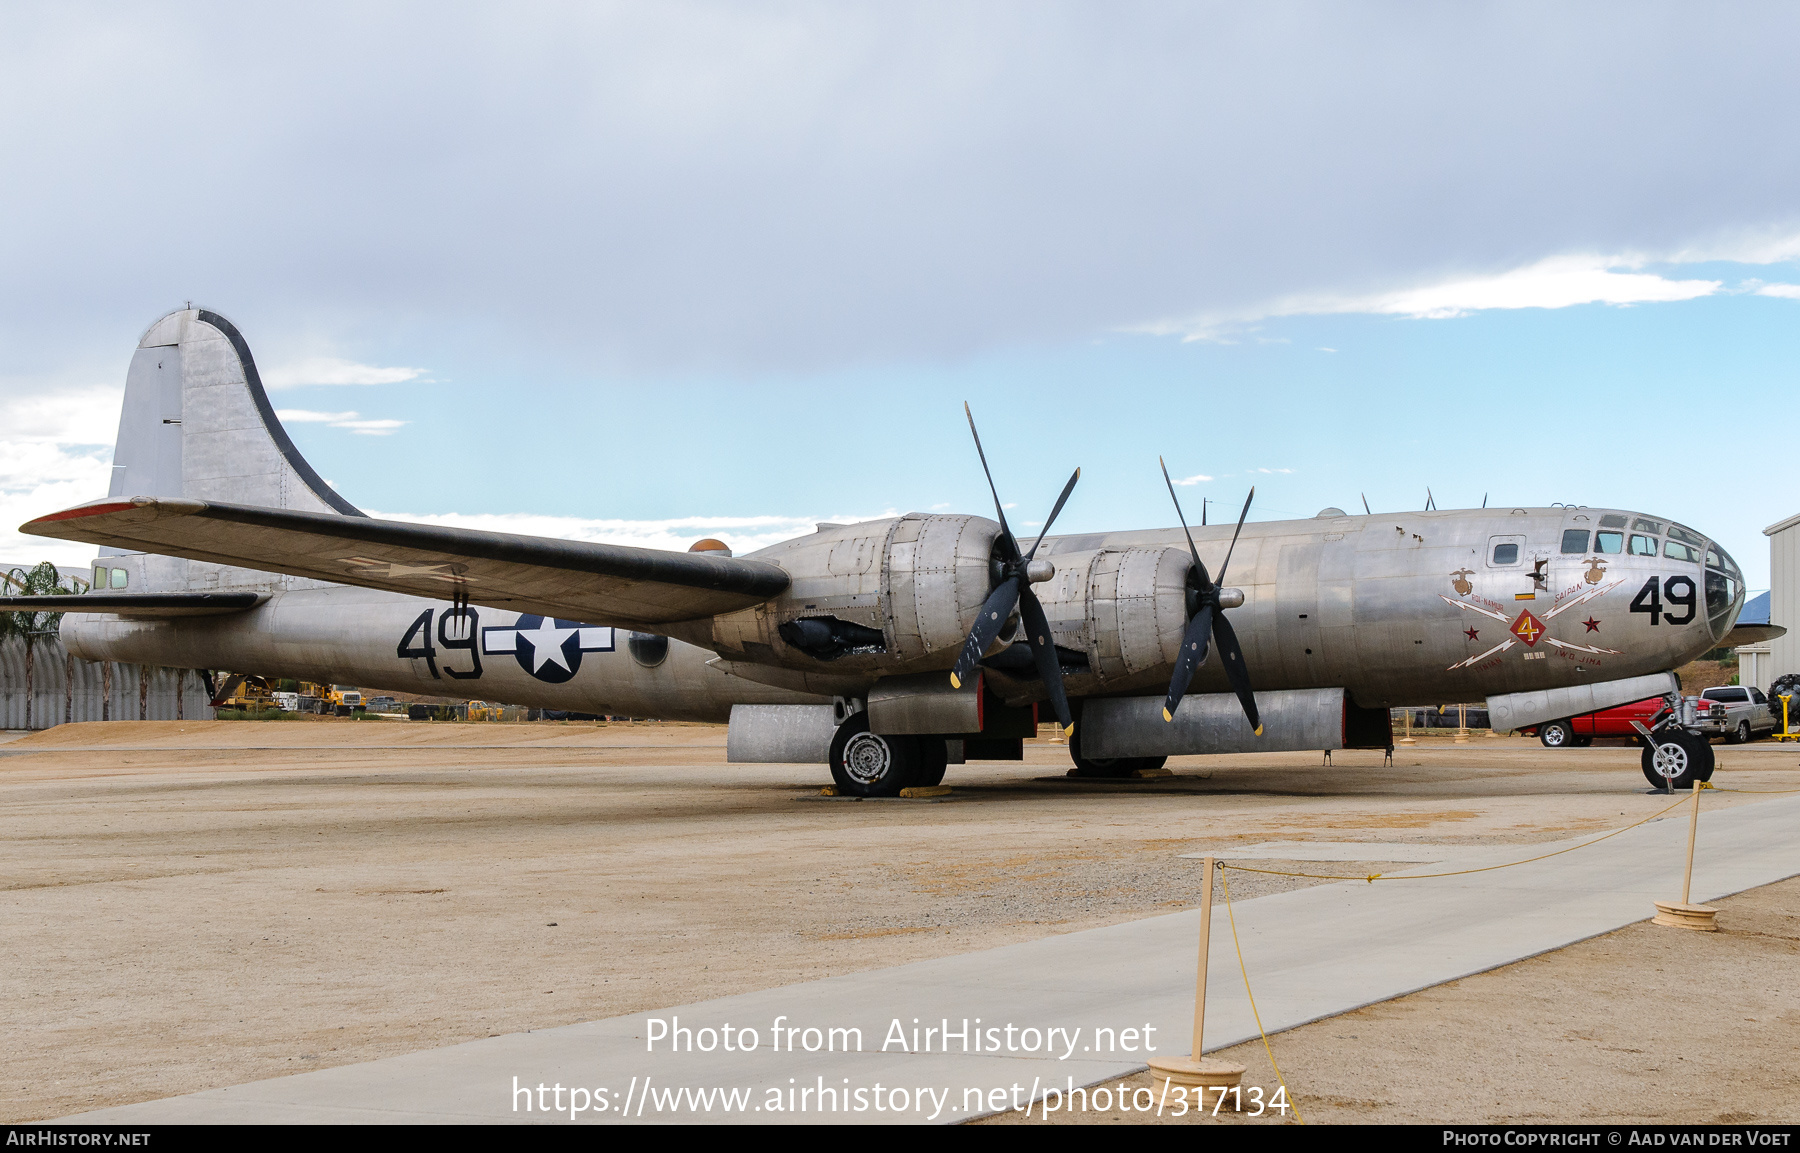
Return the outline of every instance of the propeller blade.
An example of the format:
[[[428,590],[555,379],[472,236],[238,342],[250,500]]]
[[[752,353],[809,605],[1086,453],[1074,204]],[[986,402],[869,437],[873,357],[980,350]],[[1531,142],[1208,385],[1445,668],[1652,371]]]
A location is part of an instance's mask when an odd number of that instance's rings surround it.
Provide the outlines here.
[[[1045,613],[1035,594],[1027,587],[1020,598],[1020,608],[1026,636],[1058,722],[1066,732],[1072,731],[1074,723],[1067,699],[1059,660]]]
[[[1182,640],[1181,649],[1175,665],[1163,713],[1164,721],[1170,723],[1188,688],[1194,673],[1206,656],[1214,612],[1212,604],[1208,603],[1190,620]]]
[[[1164,460],[1159,455],[1159,465],[1162,469],[1165,480],[1189,546],[1195,566],[1201,577],[1201,590],[1206,592],[1211,586],[1210,578],[1198,555],[1197,548],[1185,521],[1185,517],[1176,495]]]
[[[995,640],[1019,599],[1023,580],[1022,576],[1004,580],[989,594],[950,674],[952,688],[959,688]]]
[[[1252,486],[1247,497],[1224,562],[1222,563],[1219,581],[1222,585],[1237,540],[1254,496],[1254,486]]]
[[[1362,501],[1365,508],[1365,514],[1372,515],[1372,511],[1369,506],[1366,498],[1366,494],[1358,494],[1362,496]]]
[[[1033,547],[1024,558],[1027,562],[1032,559],[1063,507],[1080,477],[1080,471],[1079,466],[1070,478],[1048,517],[1038,538]]]
[[[1223,612],[1215,616],[1213,623],[1213,632],[1227,676],[1256,735],[1262,735],[1263,729],[1251,686],[1247,667],[1243,659],[1236,634]]]
[[[980,459],[995,502],[997,515],[1004,535],[1010,538],[1012,536],[989,468],[969,404],[965,400],[965,411],[977,448]],[[1013,553],[1017,552],[1016,541],[1013,546]]]

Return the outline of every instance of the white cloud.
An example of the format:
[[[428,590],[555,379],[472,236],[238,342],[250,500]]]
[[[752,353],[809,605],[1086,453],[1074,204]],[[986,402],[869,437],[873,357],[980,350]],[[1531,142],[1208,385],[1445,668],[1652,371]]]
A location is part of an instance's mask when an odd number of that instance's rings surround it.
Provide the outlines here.
[[[1260,474],[1291,474],[1294,470],[1287,468],[1256,468],[1249,470]]]
[[[1190,486],[1205,482],[1213,481],[1214,477],[1202,474],[1196,474],[1190,477],[1179,479],[1174,479],[1173,484],[1181,486]]]
[[[359,413],[352,411],[333,413],[299,409],[282,409],[276,411],[276,416],[284,422],[303,423],[324,423],[331,427],[351,429],[356,434],[385,436],[410,422],[393,419],[358,419]]]
[[[261,373],[264,385],[272,390],[316,385],[373,385],[403,383],[419,379],[428,369],[408,367],[377,367],[331,357],[311,357],[280,364]]]
[[[334,413],[297,409],[276,409],[276,416],[285,423],[334,423],[356,419],[359,414],[353,411]]]
[[[1800,299],[1800,285],[1781,283],[1763,284],[1755,290],[1755,294],[1790,299]]]
[[[818,523],[849,523],[899,515],[894,509],[871,515],[722,517],[691,517],[656,520],[595,519],[522,513],[494,514],[418,514],[369,511],[372,517],[524,535],[684,551],[694,542],[709,537],[722,540],[740,556],[782,541],[812,533]]]
[[[1305,294],[1286,297],[1238,312],[1204,314],[1182,320],[1167,320],[1129,327],[1126,331],[1182,336],[1187,340],[1217,340],[1225,333],[1265,319],[1290,316],[1340,314],[1390,315],[1418,319],[1448,319],[1490,309],[1559,308],[1598,303],[1618,306],[1690,300],[1720,292],[1723,281],[1702,279],[1673,279],[1654,273],[1628,271],[1645,263],[1644,257],[1554,256],[1503,273],[1446,278],[1406,288],[1359,294]]]

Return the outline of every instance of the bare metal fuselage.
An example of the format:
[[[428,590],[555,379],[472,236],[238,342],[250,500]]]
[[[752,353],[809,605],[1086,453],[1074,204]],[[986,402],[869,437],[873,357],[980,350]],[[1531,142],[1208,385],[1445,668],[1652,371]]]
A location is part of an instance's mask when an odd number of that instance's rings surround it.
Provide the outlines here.
[[[1606,510],[1550,508],[1421,512],[1245,524],[1226,582],[1245,593],[1244,605],[1228,610],[1258,690],[1343,687],[1364,707],[1440,703],[1622,679],[1675,668],[1717,644],[1734,622],[1743,594],[1737,575],[1668,554],[1658,534],[1647,534],[1656,555],[1594,551],[1601,517],[1668,522]],[[955,636],[985,588],[957,589],[951,569],[900,569],[895,520],[823,528],[754,555],[787,568],[795,584],[776,604],[670,627],[666,657],[649,664],[633,654],[624,630],[588,629],[548,662],[508,637],[521,621],[540,629],[539,619],[478,605],[464,617],[443,601],[346,586],[292,588],[293,581],[235,571],[272,595],[266,604],[236,615],[140,622],[95,614],[69,614],[61,629],[72,650],[84,658],[237,670],[415,693],[471,697],[556,709],[723,721],[734,703],[805,703],[863,694],[881,676],[948,666],[941,638],[908,659],[904,629]],[[1167,687],[1168,666],[1155,651],[1122,664],[1117,649],[1130,647],[1130,630],[1096,631],[1095,582],[1123,554],[1151,558],[1187,548],[1178,529],[1052,537],[1044,547],[1058,574],[1037,587],[1059,646],[1095,655],[1089,672],[1069,677],[1070,696],[1152,695]],[[887,631],[893,651],[821,660],[787,648],[773,632],[778,621],[826,612]],[[1116,619],[1133,626],[1170,610],[1167,596],[1126,602],[1121,590]],[[1195,530],[1202,556],[1216,570],[1231,531],[1217,527]],[[1229,692],[1220,662],[1210,658],[1194,677],[1193,693]],[[989,679],[1010,700],[1038,699],[1037,683],[995,673]],[[899,611],[901,579],[913,604],[946,606],[942,623]],[[1588,533],[1590,548],[1564,553],[1571,532]],[[120,557],[111,562],[166,567],[168,558]],[[985,571],[976,566],[959,579],[980,583]]]

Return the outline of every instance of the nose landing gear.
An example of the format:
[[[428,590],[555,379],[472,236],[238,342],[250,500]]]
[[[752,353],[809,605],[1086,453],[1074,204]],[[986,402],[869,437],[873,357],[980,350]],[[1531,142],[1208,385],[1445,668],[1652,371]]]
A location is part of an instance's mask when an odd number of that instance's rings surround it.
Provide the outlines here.
[[[1656,732],[1653,744],[1646,743],[1641,759],[1642,771],[1652,786],[1659,789],[1691,789],[1696,781],[1710,781],[1715,765],[1712,747],[1705,737],[1694,735],[1678,729]]]

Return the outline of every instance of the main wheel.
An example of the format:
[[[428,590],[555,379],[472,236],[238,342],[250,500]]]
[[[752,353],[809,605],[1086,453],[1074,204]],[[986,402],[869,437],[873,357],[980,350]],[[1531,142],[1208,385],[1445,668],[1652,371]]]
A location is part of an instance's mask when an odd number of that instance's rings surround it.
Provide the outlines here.
[[[1131,778],[1137,771],[1163,768],[1168,757],[1149,757],[1093,759],[1085,757],[1081,751],[1081,729],[1078,723],[1076,730],[1069,738],[1069,751],[1074,764],[1073,775],[1079,778],[1094,779],[1114,779]]]
[[[1556,748],[1570,746],[1574,741],[1571,727],[1568,721],[1559,720],[1546,723],[1539,728],[1539,740],[1545,747]]]
[[[930,787],[941,784],[946,772],[948,752],[945,740],[940,738],[922,737],[917,739],[920,755],[913,785]]]
[[[1696,781],[1709,781],[1714,769],[1713,749],[1706,739],[1677,730],[1657,737],[1655,747],[1645,747],[1641,757],[1641,767],[1646,778],[1655,788],[1690,789]]]
[[[840,724],[832,740],[829,753],[830,770],[838,788],[849,795],[876,797],[897,796],[902,789],[918,783],[921,758],[921,739],[909,736],[882,736],[870,732],[866,713],[857,712]]]

